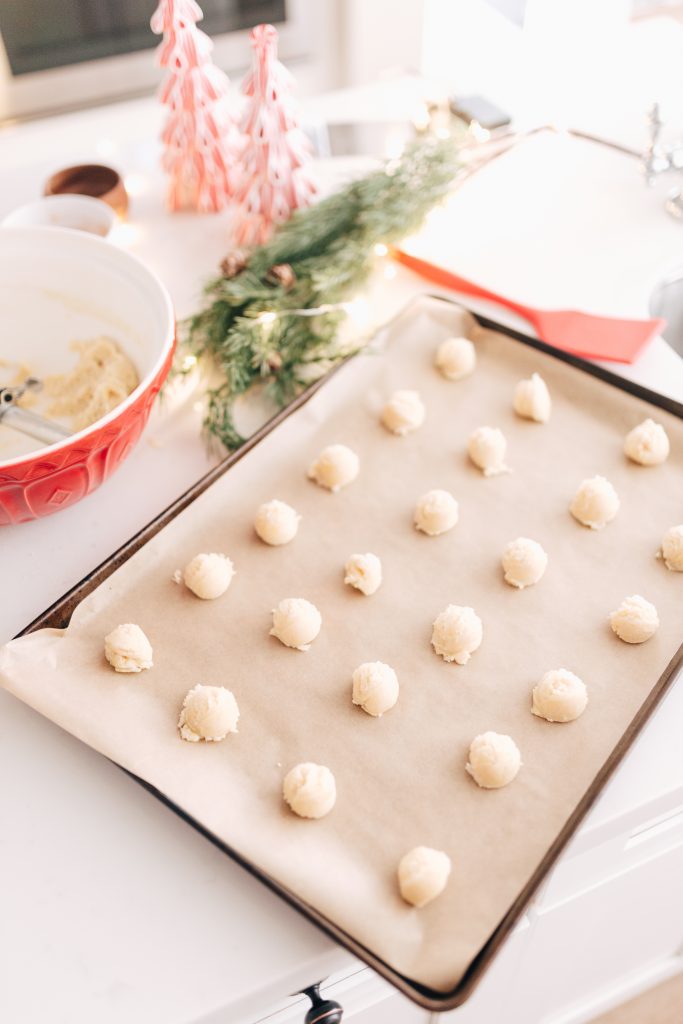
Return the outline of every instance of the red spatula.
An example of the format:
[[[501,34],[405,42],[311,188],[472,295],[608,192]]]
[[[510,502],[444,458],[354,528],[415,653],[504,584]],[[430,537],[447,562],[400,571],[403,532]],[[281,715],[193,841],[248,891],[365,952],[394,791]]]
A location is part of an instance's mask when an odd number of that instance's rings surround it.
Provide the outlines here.
[[[632,363],[652,338],[661,333],[666,323],[664,319],[626,320],[594,315],[572,310],[543,310],[524,305],[480,286],[454,273],[395,248],[391,253],[396,260],[435,283],[475,297],[493,301],[514,311],[531,323],[542,340],[551,345],[584,358]]]

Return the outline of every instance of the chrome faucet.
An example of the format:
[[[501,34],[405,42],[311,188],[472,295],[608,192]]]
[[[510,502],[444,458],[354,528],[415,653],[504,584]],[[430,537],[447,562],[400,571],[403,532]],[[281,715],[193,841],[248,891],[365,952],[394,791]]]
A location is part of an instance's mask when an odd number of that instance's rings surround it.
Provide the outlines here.
[[[664,123],[661,118],[660,107],[658,103],[654,103],[648,112],[649,142],[642,159],[642,165],[647,185],[651,186],[659,174],[673,170],[683,170],[683,139],[673,143],[664,143],[661,138]],[[683,193],[680,187],[670,192],[665,202],[665,208],[670,215],[678,219],[683,219]]]

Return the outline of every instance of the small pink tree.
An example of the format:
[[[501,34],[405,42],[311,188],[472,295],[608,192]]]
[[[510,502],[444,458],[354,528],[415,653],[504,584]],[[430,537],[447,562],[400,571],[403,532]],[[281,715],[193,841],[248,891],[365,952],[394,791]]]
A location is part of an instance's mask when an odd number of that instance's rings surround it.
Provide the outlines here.
[[[162,165],[169,176],[167,204],[171,210],[189,209],[203,211],[217,211],[225,206],[231,191],[229,170],[239,151],[239,133],[226,108],[225,100],[229,83],[228,77],[211,61],[212,41],[195,25],[204,15],[195,0],[161,0],[150,22],[152,30],[164,37],[157,50],[157,63],[170,72],[159,93],[159,101],[170,109],[162,135],[164,150]]]
[[[244,82],[243,91],[247,99],[241,123],[245,140],[234,185],[235,210],[233,224],[234,241],[239,246],[261,245],[269,238],[276,224],[286,221],[296,209],[309,203],[316,190],[307,167],[311,155],[308,140],[298,124],[292,96],[293,78],[277,58],[277,32],[272,25],[258,25],[250,32],[250,41],[254,50],[253,69]]]

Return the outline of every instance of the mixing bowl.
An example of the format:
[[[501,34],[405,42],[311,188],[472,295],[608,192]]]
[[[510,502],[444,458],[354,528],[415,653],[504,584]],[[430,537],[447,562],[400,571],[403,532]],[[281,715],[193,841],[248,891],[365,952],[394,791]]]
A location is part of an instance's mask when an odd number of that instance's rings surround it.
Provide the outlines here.
[[[77,358],[70,347],[74,341],[85,341],[104,335],[116,341],[136,366],[140,383],[124,401],[105,416],[59,443],[44,447],[5,426],[0,426],[0,525],[16,523],[53,513],[73,504],[99,486],[125,459],[139,439],[161,386],[170,369],[175,343],[175,323],[169,294],[154,273],[132,255],[93,235],[68,229],[41,227],[3,227],[0,231],[0,367],[21,365],[26,373],[40,378],[72,369]]]

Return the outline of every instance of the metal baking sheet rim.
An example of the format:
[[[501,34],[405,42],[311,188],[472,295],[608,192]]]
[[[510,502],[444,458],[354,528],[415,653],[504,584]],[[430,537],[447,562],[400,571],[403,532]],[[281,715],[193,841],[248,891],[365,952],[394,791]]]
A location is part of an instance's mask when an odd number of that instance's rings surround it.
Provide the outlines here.
[[[518,923],[539,887],[659,703],[683,665],[683,641],[680,646],[552,845],[523,889],[488,940],[471,963],[456,987],[444,993],[421,985],[402,975],[312,907],[240,855],[152,785],[125,769],[121,770],[310,921],[390,982],[407,997],[426,1009],[438,1012],[457,1008],[469,998],[509,935]],[[62,628],[66,626],[76,606],[152,537],[314,395],[345,364],[345,360],[267,422],[236,452],[228,456],[92,572],[24,629],[19,636],[44,627]],[[547,354],[615,387],[683,419],[683,405],[578,357],[565,353],[529,336],[469,310],[480,325]],[[436,294],[415,296],[391,321],[378,329],[378,335],[406,316],[426,297],[463,308],[463,304]]]

